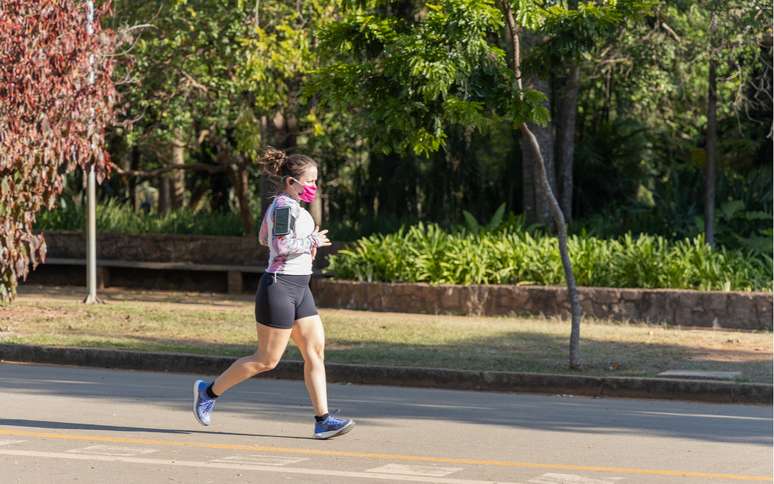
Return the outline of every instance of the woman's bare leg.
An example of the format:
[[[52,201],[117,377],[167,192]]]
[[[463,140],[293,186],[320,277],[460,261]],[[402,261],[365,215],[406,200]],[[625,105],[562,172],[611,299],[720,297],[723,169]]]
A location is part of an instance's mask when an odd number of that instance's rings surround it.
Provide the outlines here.
[[[257,323],[258,347],[256,352],[252,355],[241,358],[235,362],[215,380],[211,390],[217,395],[221,395],[232,387],[255,375],[275,368],[285,351],[292,329],[279,329]]]
[[[324,350],[325,340],[324,329],[320,316],[316,315],[296,320],[291,335],[294,342],[298,347],[304,360],[304,381],[316,416],[321,416],[328,413],[327,399],[326,376],[324,362]]]

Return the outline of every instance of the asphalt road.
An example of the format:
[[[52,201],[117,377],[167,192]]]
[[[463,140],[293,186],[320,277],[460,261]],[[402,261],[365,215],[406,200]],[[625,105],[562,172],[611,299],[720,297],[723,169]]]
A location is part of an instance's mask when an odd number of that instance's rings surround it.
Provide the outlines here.
[[[329,386],[330,406],[357,420],[356,429],[344,436],[323,442],[312,439],[313,420],[303,382],[260,378],[243,383],[219,399],[210,428],[198,425],[191,412],[191,385],[197,375],[106,370],[2,363],[0,367],[0,483],[176,483],[278,482],[309,483],[439,482],[465,484],[487,482],[547,484],[655,483],[772,482],[772,407],[625,399],[588,398],[563,395],[511,394],[338,384]]]

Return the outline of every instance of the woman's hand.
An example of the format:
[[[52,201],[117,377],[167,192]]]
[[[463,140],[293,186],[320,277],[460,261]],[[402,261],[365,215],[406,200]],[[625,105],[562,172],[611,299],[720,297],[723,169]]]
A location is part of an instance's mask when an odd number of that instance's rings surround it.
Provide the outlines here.
[[[332,245],[331,241],[327,237],[328,229],[320,231],[318,226],[316,226],[314,231],[312,235],[318,243],[316,247],[324,247]],[[313,256],[316,255],[316,250]]]

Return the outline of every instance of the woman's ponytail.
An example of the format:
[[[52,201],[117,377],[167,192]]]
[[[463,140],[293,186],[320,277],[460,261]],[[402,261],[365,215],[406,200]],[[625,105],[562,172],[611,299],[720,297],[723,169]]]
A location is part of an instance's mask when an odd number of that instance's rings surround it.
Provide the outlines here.
[[[272,147],[267,147],[259,161],[262,168],[263,175],[268,177],[269,181],[278,188],[283,184],[283,178],[281,174],[283,166],[287,160],[287,156],[285,152]]]
[[[262,172],[275,187],[280,189],[284,189],[285,182],[288,177],[299,179],[302,175],[305,169],[310,166],[317,166],[317,162],[313,159],[305,155],[299,154],[293,154],[289,156],[283,151],[272,147],[267,147],[258,163],[262,168]]]

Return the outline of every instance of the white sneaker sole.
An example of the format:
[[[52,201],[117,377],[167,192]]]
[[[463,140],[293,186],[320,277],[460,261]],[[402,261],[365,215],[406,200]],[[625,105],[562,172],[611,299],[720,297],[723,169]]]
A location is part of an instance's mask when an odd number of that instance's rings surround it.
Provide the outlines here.
[[[198,387],[201,382],[205,382],[202,380],[195,380],[193,387],[193,408],[192,406],[193,413],[196,419],[200,424],[205,426],[209,426],[209,424],[200,419],[197,410],[197,402],[199,394],[198,393]]]
[[[316,439],[324,440],[340,435],[346,434],[354,428],[355,424],[354,420],[350,420],[350,422],[346,425],[340,429],[326,432],[317,433],[313,434]]]

